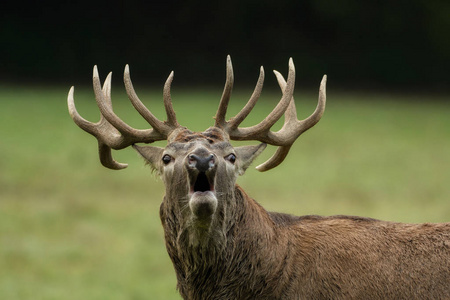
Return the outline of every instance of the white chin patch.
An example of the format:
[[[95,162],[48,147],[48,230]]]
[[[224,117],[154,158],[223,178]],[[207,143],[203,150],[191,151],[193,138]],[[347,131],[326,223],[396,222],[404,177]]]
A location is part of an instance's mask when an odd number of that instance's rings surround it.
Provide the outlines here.
[[[211,191],[206,191],[204,192],[194,192],[191,196],[189,203],[189,206],[192,212],[198,219],[205,220],[213,215],[217,208],[218,202],[215,194]]]

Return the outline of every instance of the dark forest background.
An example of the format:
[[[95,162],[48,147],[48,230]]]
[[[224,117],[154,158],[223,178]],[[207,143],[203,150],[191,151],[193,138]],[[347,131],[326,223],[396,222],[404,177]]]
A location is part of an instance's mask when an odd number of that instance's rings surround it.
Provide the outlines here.
[[[2,83],[88,84],[93,64],[98,64],[102,77],[112,70],[118,83],[125,64],[130,64],[134,80],[160,87],[170,71],[175,69],[177,85],[202,86],[206,84],[223,85],[226,55],[230,54],[234,63],[237,83],[250,84],[256,82],[260,64],[267,70],[276,69],[286,73],[288,57],[293,57],[297,68],[299,85],[317,87],[322,75],[328,73],[329,85],[346,88],[405,89],[440,91],[449,91],[450,47],[450,0],[366,0],[318,0],[200,1],[196,0],[174,1],[44,1],[6,2],[2,4],[0,23],[0,79]]]

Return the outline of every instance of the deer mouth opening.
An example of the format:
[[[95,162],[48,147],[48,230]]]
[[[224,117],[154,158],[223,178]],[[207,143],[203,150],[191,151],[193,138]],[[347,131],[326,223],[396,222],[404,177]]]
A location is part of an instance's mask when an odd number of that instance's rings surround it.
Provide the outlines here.
[[[207,176],[205,172],[199,172],[197,176],[191,183],[191,193],[199,193],[214,192],[214,189],[213,178],[209,178],[209,176]]]
[[[197,176],[191,182],[191,190],[189,204],[190,209],[193,214],[194,218],[202,224],[206,226],[210,221],[212,216],[215,212],[218,205],[218,201],[215,194],[213,181],[215,177],[209,175],[204,172],[199,172]],[[202,223],[207,222],[204,224]]]

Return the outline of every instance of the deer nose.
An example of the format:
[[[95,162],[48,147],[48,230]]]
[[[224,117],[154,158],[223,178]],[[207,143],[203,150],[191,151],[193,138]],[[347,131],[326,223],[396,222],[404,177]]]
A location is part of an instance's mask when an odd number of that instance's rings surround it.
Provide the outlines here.
[[[188,163],[191,168],[196,168],[197,170],[201,172],[205,172],[211,169],[215,166],[215,159],[213,154],[205,155],[206,156],[194,154],[190,154],[189,156],[188,154]]]

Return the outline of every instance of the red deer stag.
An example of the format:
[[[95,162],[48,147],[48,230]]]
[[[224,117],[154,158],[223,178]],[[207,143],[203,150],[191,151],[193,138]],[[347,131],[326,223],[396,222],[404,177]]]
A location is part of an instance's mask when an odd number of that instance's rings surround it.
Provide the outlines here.
[[[159,121],[140,101],[131,82],[128,65],[124,68],[125,87],[129,98],[136,109],[153,128],[139,131],[124,123],[113,111],[111,101],[111,73],[106,79],[102,89],[96,66],[93,75],[93,83],[96,100],[102,116],[98,124],[87,121],[76,112],[72,87],[68,96],[69,113],[77,125],[98,139],[100,160],[106,168],[121,169],[127,166],[112,159],[111,149],[122,149],[131,145],[159,173],[165,183],[166,193],[160,208],[160,216],[164,230],[166,247],[176,272],[179,293],[186,299],[450,299],[450,223],[436,224],[403,224],[349,216],[305,216],[299,217],[281,213],[268,212],[236,185],[236,178],[243,173],[268,144],[278,146],[276,153],[265,163],[256,168],[262,172],[278,166],[285,158],[297,137],[318,122],[325,109],[326,76],[322,79],[317,107],[311,116],[301,121],[297,119],[293,96],[295,77],[294,63],[290,60],[287,82],[279,72],[275,73],[283,93],[280,101],[270,114],[259,124],[243,128],[238,127],[253,108],[262,90],[264,75],[262,67],[256,87],[248,102],[236,116],[226,121],[226,113],[233,84],[232,62],[228,56],[225,88],[215,118],[215,125],[203,132],[193,132],[179,125],[172,107],[170,89],[173,78],[172,72],[165,83],[163,95],[167,121]],[[263,143],[252,146],[231,147],[230,140],[256,140]],[[165,148],[135,145],[167,139],[168,143]],[[284,115],[284,127],[275,132],[270,129]]]

